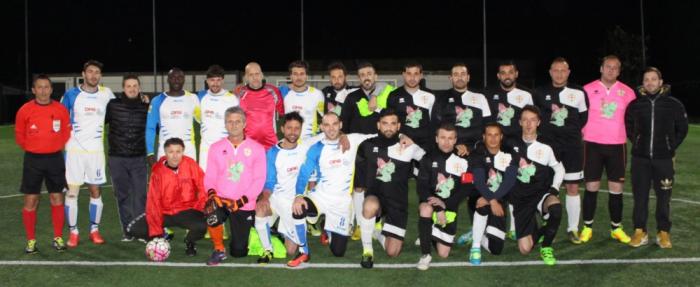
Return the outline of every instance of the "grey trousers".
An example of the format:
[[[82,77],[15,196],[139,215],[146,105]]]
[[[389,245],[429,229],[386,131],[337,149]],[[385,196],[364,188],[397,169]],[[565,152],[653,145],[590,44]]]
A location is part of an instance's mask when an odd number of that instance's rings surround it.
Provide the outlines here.
[[[147,165],[144,157],[127,157],[109,156],[108,162],[112,181],[113,188],[118,204],[118,209],[122,230],[125,231],[128,224],[138,216],[145,212],[147,188]]]

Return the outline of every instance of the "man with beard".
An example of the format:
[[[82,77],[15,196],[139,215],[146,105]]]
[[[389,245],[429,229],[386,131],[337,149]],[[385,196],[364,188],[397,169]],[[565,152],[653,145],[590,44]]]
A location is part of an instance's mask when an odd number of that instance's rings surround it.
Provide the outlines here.
[[[586,123],[588,116],[588,100],[582,88],[568,82],[570,72],[569,65],[566,59],[559,57],[552,61],[549,72],[551,79],[551,84],[539,88],[535,94],[535,104],[541,110],[543,120],[539,128],[543,140],[550,144],[556,155],[562,162],[566,171],[564,178],[566,189],[566,210],[568,221],[567,233],[570,241],[575,244],[580,244],[578,224],[580,216],[581,204],[579,193],[579,183],[583,178],[583,147],[581,129]]]
[[[408,136],[425,151],[430,151],[434,145],[432,138],[434,131],[431,122],[431,115],[435,101],[435,97],[433,92],[419,86],[423,77],[422,66],[418,63],[409,63],[404,66],[404,70],[402,74],[404,82],[403,86],[396,89],[390,93],[387,102],[387,108],[393,109],[397,114],[401,123],[401,128],[400,132]]]
[[[629,245],[633,247],[638,247],[648,243],[648,238],[646,226],[648,211],[649,191],[652,184],[654,188],[656,197],[656,211],[657,229],[656,242],[662,248],[672,248],[670,236],[671,223],[670,218],[670,199],[672,191],[674,178],[674,164],[673,160],[676,150],[686,137],[688,130],[688,123],[686,111],[682,103],[670,95],[670,85],[664,85],[660,70],[650,66],[643,75],[643,85],[638,90],[638,97],[630,103],[625,115],[625,122],[628,138],[633,144],[632,152],[631,171],[634,200],[633,220],[635,232]]]
[[[412,161],[419,161],[425,153],[418,145],[411,145],[404,147],[399,141],[399,132],[401,125],[398,114],[389,108],[381,112],[376,125],[381,134],[362,143],[358,149],[355,167],[360,174],[367,175],[365,179],[367,194],[363,204],[363,217],[359,220],[363,250],[361,265],[364,268],[372,268],[374,255],[372,245],[373,236],[381,244],[389,257],[396,257],[400,254],[405,236],[405,230],[407,222],[408,202],[408,180],[413,171]],[[381,232],[373,232],[377,216],[382,219]]]
[[[198,96],[201,108],[201,122],[200,135],[201,137],[199,149],[199,165],[206,173],[208,151],[210,146],[217,141],[227,136],[228,134],[225,127],[224,115],[226,110],[230,107],[239,106],[239,99],[232,93],[224,89],[224,69],[218,65],[213,65],[208,68],[206,75],[206,82],[208,89],[199,92]]]
[[[362,86],[354,92],[349,93],[343,104],[340,115],[343,125],[343,133],[348,134],[352,133],[373,134],[377,133],[376,123],[378,122],[378,113],[387,106],[387,100],[390,92],[394,90],[393,86],[381,83],[376,83],[377,75],[373,65],[368,62],[361,62],[358,66],[358,76]],[[361,174],[361,170],[355,172],[353,198],[353,204],[354,212],[349,222],[358,221],[362,216],[362,208],[364,197],[364,184],[365,175]],[[359,224],[355,224],[354,230],[352,236],[353,241],[360,238],[360,228]]]
[[[322,89],[325,99],[325,112],[332,111],[341,116],[342,106],[348,94],[358,89],[359,88],[351,87],[347,84],[347,68],[340,62],[333,62],[328,67],[329,76],[331,85]]]
[[[318,121],[319,117],[323,115],[324,111],[324,98],[322,93],[314,87],[308,85],[307,81],[308,63],[299,60],[292,62],[289,66],[289,70],[291,82],[291,89],[284,87],[287,91],[282,93],[284,100],[284,105],[285,113],[296,112],[300,114],[304,120],[301,132],[301,139],[302,141],[317,134],[319,130],[319,125]]]
[[[99,231],[103,207],[103,203],[99,186],[106,182],[106,176],[103,133],[104,135],[104,121],[109,100],[116,98],[110,89],[99,85],[103,64],[91,59],[83,65],[82,77],[84,81],[80,86],[67,90],[60,102],[69,110],[72,127],[71,136],[65,147],[66,178],[68,189],[65,199],[65,205],[70,233],[67,247],[76,247],[79,242],[79,233],[77,224],[78,210],[78,196],[81,184],[87,183],[90,194],[89,214],[90,218],[90,240],[95,244],[103,244],[104,240]]]
[[[518,122],[522,108],[526,105],[534,105],[532,94],[528,90],[518,86],[516,82],[519,74],[517,67],[513,61],[508,61],[500,64],[498,70],[499,85],[489,91],[489,100],[490,110],[493,111],[492,120],[498,122],[503,128],[503,133],[504,139],[520,137],[521,129]],[[509,204],[508,209],[510,215],[510,220],[508,238],[515,240],[515,223],[512,215],[513,211],[513,206]]]

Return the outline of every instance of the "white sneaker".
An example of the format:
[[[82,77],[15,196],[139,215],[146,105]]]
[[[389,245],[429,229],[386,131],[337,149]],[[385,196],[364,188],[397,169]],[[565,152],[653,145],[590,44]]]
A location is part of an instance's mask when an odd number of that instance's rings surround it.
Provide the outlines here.
[[[429,254],[425,254],[423,255],[422,255],[417,265],[417,269],[423,271],[428,270],[429,268],[430,263],[432,259],[431,255]]]

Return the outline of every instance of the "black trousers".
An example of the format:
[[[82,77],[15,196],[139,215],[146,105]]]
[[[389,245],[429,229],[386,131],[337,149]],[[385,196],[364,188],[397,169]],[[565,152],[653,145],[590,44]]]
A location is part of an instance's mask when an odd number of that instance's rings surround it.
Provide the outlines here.
[[[145,158],[141,157],[127,157],[109,156],[108,162],[114,191],[118,204],[118,212],[123,232],[128,224],[145,211],[147,188],[147,167]]]
[[[204,215],[202,212],[193,209],[189,209],[180,212],[174,215],[165,215],[163,219],[163,227],[180,227],[188,230],[185,241],[194,242],[203,238],[207,230],[207,226]],[[126,232],[129,235],[134,237],[148,240],[149,238],[148,225],[145,213],[140,215],[127,225]]]
[[[649,159],[638,157],[632,157],[631,166],[632,187],[634,198],[633,220],[635,229],[640,228],[646,231],[648,212],[649,195],[651,187],[655,190],[656,200],[656,211],[657,231],[663,231],[670,232],[671,225],[670,216],[670,201],[674,177],[673,159]]]

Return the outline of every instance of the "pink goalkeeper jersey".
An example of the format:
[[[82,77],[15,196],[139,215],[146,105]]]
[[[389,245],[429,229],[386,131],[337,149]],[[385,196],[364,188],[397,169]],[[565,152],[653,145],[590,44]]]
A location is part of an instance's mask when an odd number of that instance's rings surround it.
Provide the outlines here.
[[[636,98],[634,91],[626,85],[618,81],[608,90],[604,84],[598,79],[584,86],[584,89],[587,94],[589,101],[588,121],[582,130],[584,140],[590,142],[601,144],[624,144],[626,141],[626,134],[624,121],[625,111],[629,103]]]
[[[255,209],[257,197],[262,192],[266,177],[266,155],[265,150],[262,145],[251,139],[246,139],[236,148],[226,137],[213,144],[210,148],[208,153],[206,173],[204,179],[204,186],[206,190],[215,189],[219,197],[236,200],[246,194],[248,202],[240,210],[251,211]]]

